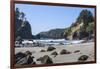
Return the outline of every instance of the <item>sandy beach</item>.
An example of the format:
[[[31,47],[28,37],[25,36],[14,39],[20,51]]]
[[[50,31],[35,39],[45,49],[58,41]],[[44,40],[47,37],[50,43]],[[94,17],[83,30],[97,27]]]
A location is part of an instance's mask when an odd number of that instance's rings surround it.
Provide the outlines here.
[[[88,59],[84,62],[90,61],[94,61],[94,42],[89,42],[87,43],[76,44],[62,45],[53,45],[52,47],[56,48],[55,49],[51,51],[47,51],[47,50],[49,46],[41,47],[25,47],[15,48],[15,54],[19,53],[17,52],[21,52],[25,53],[23,52],[28,51],[32,52],[32,56],[34,56],[34,59],[33,59],[36,63],[37,64],[44,64],[40,62],[42,61],[37,61],[37,59],[44,56],[45,55],[47,55],[52,59],[53,63],[65,63],[74,62],[78,62],[80,56],[84,55],[88,56]],[[63,49],[71,53],[68,54],[61,54],[61,52]],[[57,55],[56,56],[51,54],[54,52],[57,52]],[[41,52],[41,50],[44,50],[44,52]]]

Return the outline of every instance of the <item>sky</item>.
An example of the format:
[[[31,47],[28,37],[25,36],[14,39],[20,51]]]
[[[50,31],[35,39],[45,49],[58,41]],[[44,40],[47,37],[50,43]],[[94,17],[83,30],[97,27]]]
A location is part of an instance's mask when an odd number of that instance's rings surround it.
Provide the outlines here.
[[[90,10],[94,15],[94,8],[87,8],[73,7],[69,7],[55,6],[40,5],[26,4],[15,4],[15,9],[16,7],[19,8],[20,12],[24,12],[25,14],[25,16],[29,22],[31,26],[33,36],[34,35],[35,35],[41,32],[45,31],[49,31],[51,29],[61,28],[65,28],[69,27],[72,23],[74,23],[82,10],[85,9]]]

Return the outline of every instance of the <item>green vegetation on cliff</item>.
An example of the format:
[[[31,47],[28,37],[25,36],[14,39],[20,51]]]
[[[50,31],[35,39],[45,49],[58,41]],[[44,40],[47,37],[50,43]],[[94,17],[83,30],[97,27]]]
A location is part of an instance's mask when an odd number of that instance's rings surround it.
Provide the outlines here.
[[[94,25],[94,21],[93,14],[88,10],[82,10],[78,17],[77,18],[75,23],[71,23],[73,24],[69,27],[61,29],[57,28],[59,29],[52,29],[48,31],[44,32],[40,32],[40,33],[36,35],[36,38],[50,38],[57,39],[61,38],[70,39],[85,39],[83,38],[88,39],[94,38],[93,37],[94,32],[93,34]]]
[[[53,29],[45,32],[41,32],[35,36],[37,37],[35,38],[46,38],[59,39],[64,38],[63,32],[64,34],[65,29]]]
[[[36,35],[32,35],[30,23],[26,20],[25,15],[22,11],[21,13],[17,7],[15,10],[15,34],[16,40],[21,39],[19,38],[26,39],[39,39],[44,38],[59,39],[63,38],[68,39],[89,39],[93,38],[94,32],[93,33],[94,29],[94,18],[92,13],[88,10],[82,10],[74,23],[72,23],[70,27],[68,27],[60,29],[61,28],[52,29],[48,31],[43,31],[39,33]]]
[[[17,40],[21,38],[22,39],[32,39],[31,27],[28,21],[26,20],[25,15],[22,11],[21,13],[17,7],[15,10],[15,39]]]
[[[92,38],[94,33],[93,34],[94,24],[94,20],[93,15],[90,11],[86,10],[82,10],[78,17],[79,18],[77,18],[75,23],[71,23],[73,24],[68,28],[65,30],[64,35],[67,37],[65,38],[72,39],[82,39],[86,38],[87,39],[91,39]]]

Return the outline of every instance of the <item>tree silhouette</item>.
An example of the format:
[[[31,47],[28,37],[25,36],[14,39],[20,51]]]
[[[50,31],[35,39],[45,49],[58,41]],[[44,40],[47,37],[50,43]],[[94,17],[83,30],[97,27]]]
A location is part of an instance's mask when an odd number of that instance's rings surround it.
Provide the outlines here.
[[[17,20],[20,16],[19,8],[16,8],[15,13],[15,17]]]
[[[20,14],[21,19],[24,20],[25,15],[22,11]]]
[[[83,21],[84,25],[88,25],[87,24],[94,21],[93,16],[93,14],[88,10],[82,10],[80,14],[77,19],[77,23],[78,21],[79,23]]]

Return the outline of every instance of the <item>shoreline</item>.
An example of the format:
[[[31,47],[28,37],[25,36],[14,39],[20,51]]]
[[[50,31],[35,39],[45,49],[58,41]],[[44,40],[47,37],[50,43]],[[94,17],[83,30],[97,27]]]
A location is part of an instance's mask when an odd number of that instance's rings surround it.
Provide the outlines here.
[[[41,62],[37,61],[37,59],[44,56],[44,55],[48,55],[51,59],[52,58],[53,63],[58,63],[73,62],[78,62],[78,58],[82,55],[87,55],[89,58],[85,61],[94,61],[94,42],[90,42],[86,43],[77,44],[63,45],[56,45],[51,47],[54,47],[56,49],[52,51],[47,51],[48,47],[49,47],[51,46],[40,47],[27,47],[15,48],[15,54],[19,52],[23,52],[24,54],[25,51],[29,51],[32,52],[32,56],[36,57],[34,59],[34,60],[36,63],[37,64],[43,64]],[[66,54],[62,55],[59,53],[64,49],[70,52],[70,54]],[[57,52],[58,54],[55,58],[54,55],[50,55],[54,52]],[[45,52],[41,52],[41,50],[45,50]],[[75,52],[76,50],[76,54]]]

